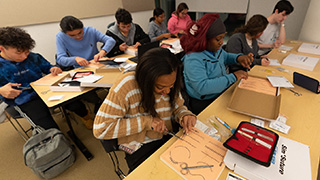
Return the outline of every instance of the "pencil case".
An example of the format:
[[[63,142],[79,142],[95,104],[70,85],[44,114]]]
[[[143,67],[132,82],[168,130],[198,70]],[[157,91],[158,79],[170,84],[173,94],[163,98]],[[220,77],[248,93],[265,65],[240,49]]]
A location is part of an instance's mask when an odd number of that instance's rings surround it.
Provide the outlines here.
[[[244,121],[240,123],[235,132],[223,145],[228,149],[240,155],[257,163],[266,167],[270,166],[273,154],[277,144],[279,136],[275,133],[269,130],[255,125],[249,122],[244,122]]]
[[[297,72],[294,72],[293,75],[293,83],[298,85],[313,92],[318,94],[320,91],[319,81],[313,78],[309,77]]]

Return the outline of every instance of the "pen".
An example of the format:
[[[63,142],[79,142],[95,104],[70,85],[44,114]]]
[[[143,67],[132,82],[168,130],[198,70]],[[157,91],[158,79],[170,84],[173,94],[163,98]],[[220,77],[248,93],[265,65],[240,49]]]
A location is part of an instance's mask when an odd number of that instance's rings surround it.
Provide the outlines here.
[[[269,149],[271,149],[272,146],[269,144],[257,138],[254,138],[250,135],[246,133],[241,131],[242,130],[238,130],[237,132],[244,136],[248,137],[249,138],[251,139],[249,140],[253,140],[260,144]]]
[[[235,131],[235,129],[231,129],[229,125],[225,122],[221,120],[221,119],[216,116],[215,117],[216,119],[228,129],[232,132],[230,133],[234,133]]]

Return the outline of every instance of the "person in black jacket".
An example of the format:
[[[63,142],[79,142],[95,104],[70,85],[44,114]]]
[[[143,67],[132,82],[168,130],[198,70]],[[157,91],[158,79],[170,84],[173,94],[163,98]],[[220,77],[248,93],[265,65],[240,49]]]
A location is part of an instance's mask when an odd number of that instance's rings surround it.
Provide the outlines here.
[[[114,47],[107,55],[108,57],[112,57],[121,54],[123,54],[126,49],[130,46],[132,46],[136,48],[140,45],[151,41],[149,37],[142,29],[139,25],[132,22],[132,18],[131,14],[127,10],[120,8],[116,11],[115,18],[116,18],[116,22],[107,29],[106,35],[113,37],[116,42],[115,46]]]

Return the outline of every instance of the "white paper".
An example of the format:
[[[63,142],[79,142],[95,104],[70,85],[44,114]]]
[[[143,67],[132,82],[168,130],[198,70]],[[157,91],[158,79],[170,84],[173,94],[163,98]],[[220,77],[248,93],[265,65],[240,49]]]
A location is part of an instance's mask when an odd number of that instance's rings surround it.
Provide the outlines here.
[[[83,77],[83,78],[76,79],[75,81],[81,82],[92,83],[96,82],[97,81],[103,77],[104,76],[92,74],[91,75]]]
[[[269,80],[273,87],[283,87],[292,88],[294,87],[285,77],[281,76],[267,76],[268,80]]]
[[[281,65],[277,59],[267,59],[271,62],[270,63],[269,65],[280,66]]]
[[[120,62],[125,62],[128,58],[116,58],[115,57],[114,62],[122,63]]]
[[[293,49],[293,47],[284,45],[282,45],[278,48],[286,51],[291,51],[289,50]]]
[[[290,54],[283,60],[282,64],[294,67],[311,71],[313,71],[314,67],[315,67],[319,60],[319,58],[317,58],[305,56],[294,54]]]
[[[319,44],[303,43],[302,43],[298,49],[298,52],[308,53],[313,54],[320,55],[320,46]]]
[[[52,96],[48,98],[48,101],[56,101],[60,100],[65,96],[63,95],[54,95],[56,96]]]

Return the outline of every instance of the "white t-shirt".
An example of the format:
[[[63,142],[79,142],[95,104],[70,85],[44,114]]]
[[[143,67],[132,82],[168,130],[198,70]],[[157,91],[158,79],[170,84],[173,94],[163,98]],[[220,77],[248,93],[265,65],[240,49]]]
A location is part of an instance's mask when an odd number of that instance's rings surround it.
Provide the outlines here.
[[[257,39],[258,43],[263,44],[273,44],[275,41],[279,36],[280,29],[281,25],[276,23],[275,24],[271,24],[269,23],[261,36]],[[270,48],[260,48],[258,52],[259,55],[261,55],[265,53],[270,50],[272,49]]]

